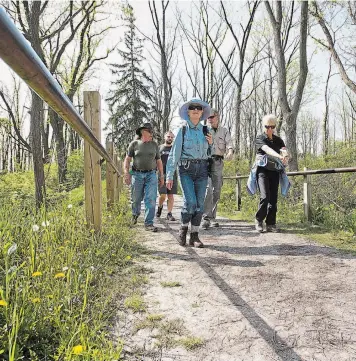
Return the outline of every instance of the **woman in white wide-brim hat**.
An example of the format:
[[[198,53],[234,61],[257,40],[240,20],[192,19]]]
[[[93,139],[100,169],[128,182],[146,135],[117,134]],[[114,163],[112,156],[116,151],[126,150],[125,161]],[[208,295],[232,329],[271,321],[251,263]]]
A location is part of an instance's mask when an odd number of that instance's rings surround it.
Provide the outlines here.
[[[207,131],[207,127],[202,125],[200,121],[207,118],[210,113],[210,108],[209,104],[199,99],[194,98],[186,102],[180,107],[179,114],[182,119],[187,122],[179,129],[172,147],[166,166],[166,183],[167,189],[171,189],[173,182],[174,172],[178,164],[179,167],[179,176],[183,193],[183,197],[184,203],[181,212],[181,226],[179,234],[179,244],[185,246],[189,223],[191,224],[191,231],[189,245],[201,248],[203,245],[199,238],[199,229],[204,209],[204,202],[208,178],[208,162],[209,148],[213,141],[211,135]]]

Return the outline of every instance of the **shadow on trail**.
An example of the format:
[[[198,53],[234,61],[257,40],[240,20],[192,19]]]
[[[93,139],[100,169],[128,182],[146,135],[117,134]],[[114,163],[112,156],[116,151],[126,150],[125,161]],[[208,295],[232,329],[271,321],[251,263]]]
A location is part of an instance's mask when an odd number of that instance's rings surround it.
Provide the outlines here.
[[[244,255],[265,255],[288,256],[303,256],[318,255],[322,255],[335,258],[348,259],[355,259],[356,255],[355,255],[328,247],[324,247],[312,245],[305,245],[297,246],[289,244],[282,244],[278,245],[275,245],[255,247],[233,247],[229,246],[207,245],[206,248],[217,251],[226,253]]]
[[[197,257],[186,255],[170,253],[171,252],[163,252],[159,251],[157,252],[153,252],[152,255],[161,257],[166,258],[187,261],[192,262],[196,262],[198,257],[208,264],[219,265],[225,265],[243,267],[261,267],[265,265],[259,261],[241,260],[235,260],[227,258],[221,257],[214,258],[212,257],[201,257],[197,255]]]
[[[267,324],[245,300],[231,287],[228,284],[223,278],[219,276],[212,266],[207,263],[204,258],[199,256],[193,248],[185,248],[192,261],[197,262],[207,275],[226,296],[229,300],[255,329],[275,352],[279,357],[281,361],[303,361],[303,359],[278,335],[276,331]],[[177,239],[177,233],[166,223],[162,222],[170,233]]]
[[[222,225],[220,226],[215,228],[212,227],[207,230],[202,229],[200,232],[201,234],[208,235],[217,236],[215,237],[233,235],[239,237],[247,238],[248,237],[256,237],[256,232],[253,227],[246,227],[245,225],[243,229],[241,226],[233,227],[230,225]]]

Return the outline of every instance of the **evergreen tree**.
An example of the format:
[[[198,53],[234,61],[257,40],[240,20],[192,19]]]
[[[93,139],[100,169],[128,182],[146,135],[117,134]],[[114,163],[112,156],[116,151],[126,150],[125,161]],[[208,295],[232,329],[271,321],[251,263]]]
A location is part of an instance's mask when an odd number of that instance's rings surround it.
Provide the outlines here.
[[[136,35],[135,28],[135,19],[133,8],[128,4],[123,7],[123,18],[126,24],[127,30],[124,38],[125,50],[117,49],[122,59],[122,64],[110,64],[112,73],[117,79],[111,83],[115,88],[110,91],[110,95],[107,99],[110,107],[111,116],[108,124],[106,128],[109,130],[109,138],[112,138],[120,152],[124,152],[130,142],[134,139],[135,130],[144,122],[149,121],[148,116],[150,112],[149,102],[153,99],[148,85],[153,81],[146,75],[141,66],[141,62],[146,59],[142,56],[143,40]]]

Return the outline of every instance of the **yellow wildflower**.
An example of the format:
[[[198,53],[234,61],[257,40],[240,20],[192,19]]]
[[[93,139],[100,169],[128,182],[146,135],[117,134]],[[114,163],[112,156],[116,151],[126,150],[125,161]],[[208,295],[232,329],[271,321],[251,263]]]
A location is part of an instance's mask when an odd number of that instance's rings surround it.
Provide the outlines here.
[[[37,271],[33,273],[32,272],[32,277],[35,277],[42,276],[42,272],[38,271]]]
[[[129,255],[127,257],[126,255],[126,260],[131,260],[132,257]]]
[[[77,345],[73,347],[72,352],[75,355],[81,355],[82,353],[85,349],[85,347],[81,345]]]
[[[50,299],[53,299],[54,295],[53,297],[53,294],[51,294],[49,295],[46,296]]]
[[[39,298],[33,298],[32,301],[34,303],[40,303],[41,299]]]
[[[60,273],[55,274],[54,278],[58,279],[59,278],[64,278],[65,276],[66,275],[62,272],[58,272]]]
[[[7,306],[7,302],[4,300],[0,300],[0,306],[8,307]]]

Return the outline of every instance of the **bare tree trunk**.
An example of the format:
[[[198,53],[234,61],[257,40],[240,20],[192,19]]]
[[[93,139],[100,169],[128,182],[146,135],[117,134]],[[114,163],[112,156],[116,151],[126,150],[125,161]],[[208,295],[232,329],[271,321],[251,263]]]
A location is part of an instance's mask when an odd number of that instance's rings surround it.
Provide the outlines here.
[[[278,72],[278,84],[279,102],[283,119],[285,123],[287,148],[288,146],[291,157],[289,165],[291,170],[298,170],[297,132],[296,131],[297,127],[296,122],[302,98],[307,75],[308,71],[306,51],[307,42],[308,8],[308,1],[301,1],[300,43],[299,50],[299,67],[300,69],[298,83],[295,98],[292,107],[289,105],[287,93],[287,73],[284,49],[282,43],[281,29],[282,23],[282,1],[275,2],[276,8],[276,17],[274,14],[269,1],[265,1],[265,5],[270,18],[273,31],[274,44],[276,56]]]
[[[240,145],[241,133],[241,91],[242,91],[241,87],[237,87],[236,89],[237,93],[236,100],[236,113],[235,132],[235,153],[237,158],[239,158],[240,154],[240,149],[241,149]]]
[[[31,112],[31,123],[30,127],[31,137],[31,144],[33,160],[34,167],[35,189],[36,202],[36,206],[39,207],[43,204],[45,193],[45,180],[43,164],[43,157],[41,137],[41,124],[43,124],[43,102],[41,98],[35,93],[31,90],[32,101]]]
[[[328,90],[329,82],[331,75],[331,56],[329,59],[329,69],[326,84],[324,97],[325,99],[325,112],[323,122],[323,153],[325,157],[328,153],[329,141],[329,97]]]
[[[64,121],[59,117],[57,113],[50,109],[49,111],[49,115],[53,129],[53,133],[55,138],[58,170],[58,181],[60,185],[64,184],[66,182],[67,166],[67,153],[66,146],[63,129],[64,129]]]

